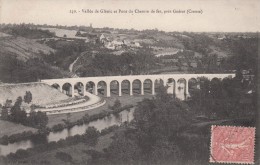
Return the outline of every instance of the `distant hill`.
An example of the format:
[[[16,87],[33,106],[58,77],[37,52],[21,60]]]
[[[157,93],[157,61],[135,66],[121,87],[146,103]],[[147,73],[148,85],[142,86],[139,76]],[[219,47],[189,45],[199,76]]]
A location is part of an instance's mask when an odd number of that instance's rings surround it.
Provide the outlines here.
[[[10,83],[28,82],[37,81],[40,79],[57,78],[68,77],[72,77],[71,73],[62,69],[52,65],[46,62],[44,57],[54,54],[56,50],[44,44],[39,43],[35,40],[22,37],[18,36],[14,36],[1,32],[0,33],[0,82]]]
[[[0,56],[4,54],[7,54],[15,56],[18,59],[23,61],[27,61],[28,59],[33,58],[40,57],[44,55],[48,55],[54,52],[55,50],[43,44],[38,43],[35,41],[34,40],[21,37],[13,37],[7,34],[3,33],[0,36]]]

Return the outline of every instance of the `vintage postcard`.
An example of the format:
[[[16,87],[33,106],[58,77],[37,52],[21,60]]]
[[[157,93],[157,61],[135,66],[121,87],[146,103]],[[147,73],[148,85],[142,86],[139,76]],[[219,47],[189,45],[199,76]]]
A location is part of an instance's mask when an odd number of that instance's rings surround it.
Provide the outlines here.
[[[259,143],[259,113],[257,93],[259,74],[258,68],[259,58],[260,0],[101,0],[0,0],[0,165],[11,164],[36,165],[40,164],[61,165],[65,164],[110,165],[201,165],[234,164],[260,164]]]

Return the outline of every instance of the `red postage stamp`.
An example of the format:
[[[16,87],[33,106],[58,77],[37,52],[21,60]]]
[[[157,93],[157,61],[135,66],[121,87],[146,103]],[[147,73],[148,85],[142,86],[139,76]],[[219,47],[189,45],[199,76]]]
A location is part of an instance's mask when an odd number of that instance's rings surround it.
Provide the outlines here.
[[[225,126],[217,126],[215,125],[211,127],[211,136],[210,157],[210,162],[221,163],[234,163],[253,164],[254,162],[254,156],[255,134],[255,128],[253,127],[247,127]]]

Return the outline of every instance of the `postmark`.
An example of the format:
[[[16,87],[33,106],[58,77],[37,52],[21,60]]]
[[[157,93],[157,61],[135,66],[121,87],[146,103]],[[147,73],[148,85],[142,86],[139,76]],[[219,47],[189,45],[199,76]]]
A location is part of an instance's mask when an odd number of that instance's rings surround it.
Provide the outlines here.
[[[219,126],[213,125],[211,128],[211,136],[210,157],[210,162],[219,163],[227,163],[254,164],[254,157],[255,135],[255,128],[253,127],[248,127],[226,126]]]

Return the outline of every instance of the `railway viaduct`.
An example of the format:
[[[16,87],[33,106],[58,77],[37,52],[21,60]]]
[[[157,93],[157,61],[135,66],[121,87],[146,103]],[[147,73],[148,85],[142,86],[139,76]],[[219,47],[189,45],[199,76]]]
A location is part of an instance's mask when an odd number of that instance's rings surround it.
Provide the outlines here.
[[[187,97],[189,94],[189,81],[198,81],[202,76],[210,80],[217,79],[222,80],[225,78],[231,78],[235,77],[235,74],[232,73],[228,74],[170,74],[148,75],[138,75],[116,76],[89,77],[72,78],[52,79],[45,79],[40,81],[56,88],[62,92],[72,97],[76,94],[85,95],[87,91],[96,95],[101,94],[107,97],[111,97],[111,93],[121,96],[124,94],[133,95],[138,94],[143,95],[149,93],[155,96],[156,90],[155,92],[156,88],[160,85],[168,86],[172,86],[172,91],[168,92],[176,95],[177,89],[182,89]]]
[[[176,94],[178,87],[184,90],[185,95],[189,95],[189,81],[198,81],[202,76],[210,80],[217,79],[221,80],[225,78],[231,78],[235,77],[235,74],[231,73],[229,74],[170,74],[148,75],[138,75],[116,76],[90,77],[69,78],[55,79],[47,79],[40,81],[56,88],[62,92],[72,97],[78,94],[85,95],[87,91],[97,95],[101,93],[106,97],[110,97],[112,93],[121,96],[126,93],[131,96],[137,94],[144,95],[145,93],[149,93],[155,95],[156,91],[155,90],[159,85],[168,86],[172,86],[172,91],[168,92],[171,93]]]

